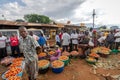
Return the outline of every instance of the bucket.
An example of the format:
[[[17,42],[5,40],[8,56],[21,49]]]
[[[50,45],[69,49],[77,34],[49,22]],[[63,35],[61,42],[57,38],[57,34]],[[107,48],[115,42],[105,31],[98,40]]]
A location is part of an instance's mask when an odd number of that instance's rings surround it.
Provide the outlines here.
[[[52,68],[52,72],[57,73],[61,73],[64,69],[64,65],[63,67],[57,68]]]

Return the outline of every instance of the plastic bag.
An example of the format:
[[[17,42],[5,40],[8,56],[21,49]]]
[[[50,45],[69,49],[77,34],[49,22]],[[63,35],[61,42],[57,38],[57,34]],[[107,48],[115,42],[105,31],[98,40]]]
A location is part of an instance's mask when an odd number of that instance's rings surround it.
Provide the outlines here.
[[[12,51],[11,50],[11,46],[9,44],[6,48],[7,54],[10,55],[11,55]]]
[[[88,45],[90,46],[94,46],[94,44],[90,38]]]

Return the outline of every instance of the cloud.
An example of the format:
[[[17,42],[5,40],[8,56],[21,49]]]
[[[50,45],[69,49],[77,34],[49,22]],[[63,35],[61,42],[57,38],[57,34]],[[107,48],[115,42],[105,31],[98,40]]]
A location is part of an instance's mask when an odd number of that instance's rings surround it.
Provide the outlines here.
[[[46,15],[53,19],[57,19],[55,20],[66,18],[66,19],[70,18],[68,19],[72,18],[73,15],[74,17],[75,11],[73,11],[77,8],[79,8],[77,7],[86,1],[87,0],[79,0],[75,1],[71,0],[21,0],[21,3],[24,3],[24,6],[17,2],[13,2],[13,1],[7,3],[7,2],[3,5],[2,6],[0,9],[0,13],[4,14],[7,19],[12,19],[12,20],[14,19],[21,18],[26,14],[34,13],[39,14]]]
[[[0,12],[2,16],[3,14],[6,18],[7,19],[14,19],[21,18],[23,16],[21,14],[22,6],[18,6],[20,5],[16,2],[12,2],[14,3],[8,3],[4,5],[0,8]]]
[[[24,18],[22,17],[26,14],[36,13],[35,14],[45,15],[49,17],[54,20],[61,22],[65,22],[65,23],[69,20],[73,23],[82,23],[80,22],[88,23],[92,23],[93,21],[92,13],[94,8],[96,13],[95,18],[95,23],[98,24],[109,24],[120,23],[119,15],[120,13],[119,6],[120,0],[87,0],[1,0],[0,3],[0,17],[1,19],[1,15],[5,14],[3,15],[5,16],[7,20],[14,20]]]
[[[58,0],[58,2],[56,2],[56,0],[55,1],[50,3],[51,4],[46,5],[51,9],[46,10],[46,14],[50,16],[55,16],[55,18],[68,18],[74,15],[74,11],[77,7],[78,9],[78,6],[82,4],[84,1],[80,0],[75,1],[71,0],[62,0],[64,1]],[[54,3],[54,7],[53,5]]]

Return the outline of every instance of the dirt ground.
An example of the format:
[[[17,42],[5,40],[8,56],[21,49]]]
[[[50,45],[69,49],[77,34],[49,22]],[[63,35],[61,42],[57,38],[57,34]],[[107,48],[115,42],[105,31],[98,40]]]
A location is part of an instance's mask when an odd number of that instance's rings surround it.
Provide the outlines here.
[[[39,74],[38,78],[36,79],[39,80],[120,80],[120,79],[112,79],[111,76],[119,76],[120,78],[120,65],[118,65],[113,69],[106,68],[106,69],[103,68],[107,66],[102,67],[98,68],[96,65],[94,69],[93,65],[87,63],[84,59],[79,59],[79,58],[77,59],[71,59],[70,64],[66,66],[65,67],[63,72],[58,74],[52,72],[52,71],[50,68],[49,71],[45,74]],[[120,58],[120,54],[116,55],[111,55],[107,58],[100,58],[104,60],[109,60],[113,61],[117,60],[117,63]],[[0,65],[0,75],[7,70],[7,68],[3,66]],[[27,75],[25,74],[23,74],[23,80],[28,80],[27,77]],[[1,76],[0,79],[1,80],[2,80]],[[110,64],[112,64],[111,62]]]

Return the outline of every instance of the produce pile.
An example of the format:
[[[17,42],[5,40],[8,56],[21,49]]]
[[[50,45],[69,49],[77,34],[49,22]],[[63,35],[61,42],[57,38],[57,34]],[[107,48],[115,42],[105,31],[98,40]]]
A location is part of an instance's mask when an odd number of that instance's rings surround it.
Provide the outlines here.
[[[42,72],[42,74],[46,73],[49,69],[50,67],[54,73],[59,73],[63,71],[65,66],[67,66],[69,63],[69,58],[68,53],[70,56],[70,53],[69,52],[65,52],[65,53],[63,56],[61,53],[61,49],[57,49],[59,50],[52,50],[44,52],[40,52],[38,55],[39,60],[38,64],[39,68],[39,73],[41,74]]]
[[[96,47],[92,49],[91,52],[94,53],[106,54],[107,55],[108,53],[109,55],[111,50],[109,48],[103,47]]]
[[[63,54],[61,55],[68,56],[68,58],[71,54],[69,52],[65,51],[61,53]]]
[[[46,69],[44,68],[49,67],[50,63],[48,60],[39,60],[38,63],[39,69]]]
[[[96,64],[96,67],[106,69],[115,69],[119,67],[120,67],[120,59],[114,57],[114,60],[113,57],[112,59],[110,55],[108,58],[104,59],[105,58],[100,58]],[[116,56],[117,56],[117,55],[116,54]]]
[[[53,55],[57,53],[56,52],[52,50],[53,51],[48,52],[49,55]]]
[[[89,55],[90,57],[99,58],[100,56],[98,54],[94,53],[90,53]]]
[[[21,80],[22,74],[23,74],[23,70],[25,65],[23,64],[25,64],[23,60],[25,59],[21,57],[22,58],[15,58],[12,60],[12,64],[8,67],[8,69],[2,76],[3,79],[8,80]]]
[[[70,52],[71,56],[79,56],[79,53],[77,51],[74,51]]]
[[[89,53],[87,58],[86,59],[87,62],[91,64],[96,64],[100,58],[101,57],[107,58],[109,55],[111,51],[109,48],[103,47],[96,47],[92,49],[90,53]]]
[[[46,53],[42,52],[37,55],[40,57],[46,57],[48,55]]]
[[[59,53],[57,51],[53,50],[45,52],[40,52],[38,55],[39,60],[46,59],[51,59],[52,56],[54,56],[56,61],[57,58],[58,60],[58,55]]]
[[[64,61],[69,59],[69,57],[65,56],[61,56],[60,55],[59,60]]]
[[[98,61],[94,58],[92,57],[88,57],[85,59],[87,63],[88,62],[90,64],[94,64]]]
[[[63,62],[59,60],[56,60],[52,62],[51,65],[53,68],[59,68],[64,66],[64,63]]]
[[[17,76],[17,74],[18,74],[23,70],[19,67],[12,67],[14,68],[10,68],[6,73],[5,71],[4,77],[7,78],[11,77],[11,76],[15,77],[13,76]]]
[[[63,60],[63,61],[68,59],[69,58],[70,60],[70,64],[68,66],[64,66],[64,69],[62,66],[57,68],[57,67],[53,69],[52,67],[52,63],[51,61],[47,59],[44,62],[44,59],[42,59],[43,61],[42,63],[40,62],[40,64],[38,63],[39,66],[43,66],[49,64],[49,71],[45,74],[40,75],[42,74],[40,74],[37,79],[38,80],[84,80],[82,79],[87,80],[106,80],[106,77],[107,77],[111,76],[115,78],[115,80],[119,80],[120,78],[120,62],[119,58],[120,60],[120,56],[119,52],[118,54],[111,54],[106,58],[101,57],[97,52],[97,56],[96,53],[95,53],[90,52],[92,53],[90,54],[89,54],[87,58],[91,59],[89,60],[94,60],[93,58],[97,58],[98,56],[98,59],[96,63],[94,64],[96,65],[89,65],[89,64],[87,65],[84,59],[78,59],[80,58],[75,59],[71,59],[70,57],[62,56],[61,56],[57,59],[61,61]],[[20,80],[21,78],[22,77],[16,76],[11,76],[6,79],[11,80]],[[0,67],[1,74],[1,76],[4,71],[9,69],[9,67],[6,67],[0,66],[1,68]],[[28,80],[28,77],[25,73],[24,76],[22,78],[24,80]],[[18,63],[20,63],[19,60],[15,62],[19,62],[15,65],[20,66]],[[60,74],[54,74],[56,73],[60,73],[58,72],[63,72]],[[56,65],[58,64],[54,63],[56,67]],[[54,60],[55,62],[57,61],[55,60]],[[0,80],[2,80],[1,77]],[[60,65],[59,63],[58,66]],[[68,51],[67,53],[69,53]],[[93,57],[92,59],[91,57],[92,57]],[[38,60],[40,61],[42,61],[40,60]],[[104,76],[105,78],[103,78]],[[95,74],[92,74],[93,73]]]
[[[63,71],[65,66],[68,65],[69,61],[69,57],[67,56],[60,56],[57,60],[51,61],[46,59],[42,59],[38,61],[39,71],[40,74],[45,74],[49,69],[50,67],[54,73],[59,73]]]
[[[116,74],[115,74],[110,71],[116,71],[114,72],[118,71],[119,73],[120,67],[120,61],[119,57],[120,59],[120,54],[114,55],[116,54],[111,54],[109,57],[105,58],[100,57],[95,65],[92,65],[92,69],[91,67],[90,72],[94,74],[95,75],[100,76],[106,79],[107,80],[120,80],[120,73]],[[104,73],[101,73],[101,70],[104,70]],[[108,72],[109,71],[111,72]]]
[[[6,80],[21,80],[21,77],[17,76],[11,76]]]

